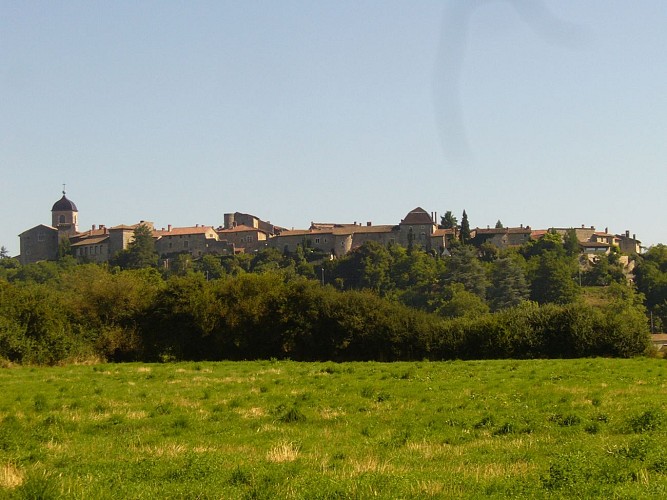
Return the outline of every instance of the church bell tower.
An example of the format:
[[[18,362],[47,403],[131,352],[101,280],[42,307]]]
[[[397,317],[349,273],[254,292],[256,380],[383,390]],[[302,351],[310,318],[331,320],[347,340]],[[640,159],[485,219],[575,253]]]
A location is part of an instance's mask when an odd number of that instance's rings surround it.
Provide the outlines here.
[[[74,202],[73,202],[66,197],[65,189],[63,187],[63,197],[55,203],[52,208],[52,227],[58,229],[59,239],[72,236],[78,233],[78,210]]]

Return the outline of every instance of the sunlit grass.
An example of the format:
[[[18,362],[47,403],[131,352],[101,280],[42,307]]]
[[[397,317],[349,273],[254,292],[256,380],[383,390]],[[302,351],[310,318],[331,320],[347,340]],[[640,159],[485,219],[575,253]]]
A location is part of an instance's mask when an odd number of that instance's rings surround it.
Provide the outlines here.
[[[0,498],[151,498],[186,497],[209,498],[333,498],[572,497],[658,497],[667,495],[667,365],[664,360],[642,358],[627,360],[607,359],[391,363],[315,363],[275,362],[85,365],[54,368],[10,367],[0,371]]]

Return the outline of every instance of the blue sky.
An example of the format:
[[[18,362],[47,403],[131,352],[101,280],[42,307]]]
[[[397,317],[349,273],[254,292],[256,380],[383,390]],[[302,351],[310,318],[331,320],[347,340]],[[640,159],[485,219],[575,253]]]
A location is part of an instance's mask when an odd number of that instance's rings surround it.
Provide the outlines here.
[[[646,244],[667,243],[665,188],[667,184],[667,9],[663,0],[457,1],[338,0],[334,1],[89,2],[19,2],[0,0],[0,244],[18,254],[18,233],[41,223],[50,223],[50,210],[66,182],[68,197],[78,205],[81,231],[95,224],[118,225],[150,220],[158,226],[221,225],[224,212],[246,211],[285,227],[305,228],[313,221],[396,223],[416,206],[439,213],[467,211],[472,226],[527,224],[535,228],[592,225],[618,234],[628,229]]]

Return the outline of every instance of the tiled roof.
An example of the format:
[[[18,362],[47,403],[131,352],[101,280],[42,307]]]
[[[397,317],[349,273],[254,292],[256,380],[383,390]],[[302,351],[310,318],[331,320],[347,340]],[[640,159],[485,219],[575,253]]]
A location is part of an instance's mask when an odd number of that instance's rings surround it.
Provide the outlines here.
[[[449,234],[454,235],[456,231],[452,228],[437,228],[431,236],[434,237],[441,237]]]
[[[215,232],[212,226],[197,226],[193,227],[183,227],[171,228],[171,230],[154,230],[153,233],[154,236],[165,236],[182,235],[186,235],[205,234],[211,231]]]
[[[353,223],[329,223],[311,222],[310,229],[330,229],[338,227],[338,228],[345,227],[358,227],[358,225]]]
[[[238,225],[234,227],[227,229],[221,228],[223,229],[216,229],[217,234],[224,234],[244,232],[248,232],[249,231],[254,232],[258,232],[267,233],[260,229],[251,227],[246,225]]]
[[[365,225],[367,226],[356,226],[351,228],[353,233],[389,233],[398,230],[398,227],[394,225],[379,225],[371,226]]]
[[[408,224],[412,225],[419,224],[432,224],[433,222],[430,214],[420,207],[417,207],[408,213],[405,218],[401,220],[401,224]]]
[[[530,234],[532,231],[530,227],[515,227],[511,228],[486,228],[488,229],[475,228],[476,234],[486,235],[499,234]]]
[[[108,233],[108,228],[103,227],[98,229],[85,231],[83,232],[79,232],[75,235],[71,237],[72,240],[76,240],[82,238],[90,238],[88,237],[107,235]]]
[[[71,244],[72,247],[100,244],[106,242],[109,238],[109,234],[105,235],[97,235],[93,236],[85,237]]]
[[[309,230],[311,229],[304,230],[298,229],[300,230],[290,230],[282,231],[278,237],[301,236],[313,235],[328,234],[333,234],[333,229],[325,230]]]

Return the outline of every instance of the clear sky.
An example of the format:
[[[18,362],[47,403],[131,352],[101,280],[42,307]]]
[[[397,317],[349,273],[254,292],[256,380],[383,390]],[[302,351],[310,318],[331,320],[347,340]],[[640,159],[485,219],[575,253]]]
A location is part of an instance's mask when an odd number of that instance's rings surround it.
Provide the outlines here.
[[[221,225],[224,212],[245,211],[284,227],[307,228],[311,221],[397,223],[415,206],[439,213],[467,211],[471,226],[527,224],[534,228],[592,225],[618,234],[628,229],[646,244],[667,243],[667,5],[664,0],[480,0],[192,1],[0,1],[0,243],[17,255],[19,232],[50,220],[50,209],[67,183],[67,196],[78,205],[81,231],[94,224],[119,225],[151,220],[158,226]]]

